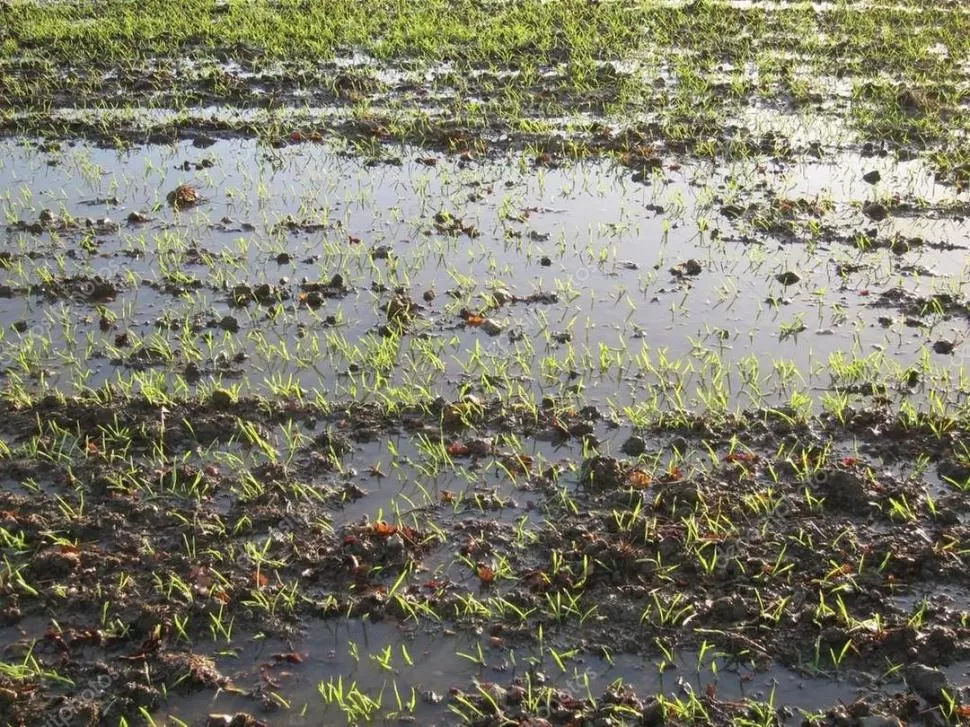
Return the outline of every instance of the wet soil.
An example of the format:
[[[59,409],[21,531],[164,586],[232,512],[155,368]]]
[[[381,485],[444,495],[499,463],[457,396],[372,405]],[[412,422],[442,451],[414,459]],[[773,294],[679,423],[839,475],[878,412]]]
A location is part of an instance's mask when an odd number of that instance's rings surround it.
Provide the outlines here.
[[[505,62],[468,30],[439,54],[412,35],[364,38],[309,61],[297,41],[261,46],[219,40],[251,12],[323,23],[316,9],[298,4],[187,3],[197,13],[126,57],[117,18],[91,21],[84,6],[59,3],[43,24],[34,3],[0,4],[0,332],[0,723],[283,725],[388,723],[500,725],[961,725],[970,720],[970,461],[966,341],[970,331],[965,138],[967,15],[955,4],[573,3],[569,17],[598,31],[617,21],[616,43],[581,48],[563,34],[517,43]],[[559,12],[563,3],[496,3],[495,12]],[[468,23],[485,34],[487,15],[467,4]],[[185,32],[204,15],[207,31]]]

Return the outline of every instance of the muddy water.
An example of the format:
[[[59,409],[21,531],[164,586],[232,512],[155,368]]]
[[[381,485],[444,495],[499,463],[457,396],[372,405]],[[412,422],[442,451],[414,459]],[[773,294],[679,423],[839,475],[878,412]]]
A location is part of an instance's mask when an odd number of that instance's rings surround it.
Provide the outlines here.
[[[509,374],[527,388],[555,391],[567,388],[579,372],[588,399],[623,406],[666,383],[637,356],[690,362],[682,375],[688,387],[712,375],[737,384],[736,364],[755,356],[765,373],[788,361],[810,385],[829,385],[828,358],[840,352],[857,358],[880,352],[903,367],[917,361],[938,338],[962,342],[966,321],[928,316],[916,322],[872,304],[881,292],[898,286],[917,296],[945,290],[959,296],[968,231],[962,217],[947,207],[954,199],[921,164],[843,155],[828,161],[751,160],[725,164],[667,162],[667,168],[635,182],[629,170],[603,161],[539,169],[526,157],[463,161],[402,149],[368,161],[313,143],[272,150],[250,142],[219,142],[203,151],[188,144],[144,147],[120,154],[79,144],[43,154],[7,141],[0,176],[8,227],[2,243],[11,260],[0,274],[11,295],[0,300],[6,340],[0,364],[32,386],[96,386],[131,366],[177,371],[188,363],[181,328],[187,324],[204,357],[200,369],[256,392],[291,376],[308,390],[340,395],[367,385],[368,360],[381,352],[380,329],[393,288],[402,289],[419,304],[419,318],[386,373],[393,384],[417,380],[438,394],[454,390],[494,361],[507,361]],[[42,296],[48,279],[72,277],[109,279],[118,289],[114,299],[95,303],[71,292]],[[300,281],[328,281],[339,273],[349,291],[312,311],[300,305]],[[231,306],[232,287],[266,283],[286,295],[279,305]],[[860,209],[878,194],[914,203],[905,212],[874,223]],[[781,233],[770,215],[787,201],[824,200],[823,214],[792,212],[793,223]],[[120,332],[169,350],[162,366],[149,355],[110,346]],[[176,212],[165,203],[167,193],[183,182],[195,186],[203,199],[197,207]],[[75,217],[80,227],[33,232],[16,227],[41,220],[47,209],[56,221]],[[461,308],[484,313],[497,324],[496,336],[462,323]],[[489,292],[539,297],[489,310]],[[930,245],[887,248],[896,235],[918,237]],[[231,314],[241,330],[234,336],[215,325]],[[434,221],[443,211],[461,223],[450,231]],[[876,249],[860,250],[855,240],[868,234]],[[150,218],[143,224],[125,223],[134,210]],[[861,178],[873,170],[883,177],[875,187]],[[109,330],[98,330],[104,312],[115,320]],[[734,403],[745,400],[735,385],[728,395]],[[779,283],[785,273],[796,273],[797,282]]]
[[[808,677],[779,668],[758,672],[748,666],[733,664],[717,654],[677,653],[672,663],[663,658],[652,661],[623,655],[611,657],[612,662],[582,654],[558,664],[551,651],[541,652],[494,649],[487,640],[417,632],[405,626],[354,621],[314,623],[307,638],[293,643],[255,641],[231,656],[216,657],[221,670],[239,687],[283,693],[292,708],[272,716],[273,725],[341,724],[346,718],[337,705],[321,706],[321,693],[341,678],[346,691],[355,686],[366,695],[383,695],[385,704],[414,703],[414,710],[401,710],[409,720],[422,724],[454,724],[460,716],[445,706],[449,692],[475,682],[482,685],[518,682],[525,686],[557,686],[580,699],[598,695],[618,679],[642,694],[664,694],[673,699],[711,691],[723,700],[773,698],[781,716],[811,710],[819,703],[849,702],[866,693],[865,687]],[[245,708],[245,701],[226,691],[214,697],[180,700],[170,708],[161,710],[154,717],[191,721],[200,713],[230,713]],[[296,653],[301,662],[293,665],[279,657]],[[378,719],[378,723],[392,723],[398,718],[393,713]],[[548,647],[555,650],[553,637]]]
[[[466,159],[384,147],[376,157],[325,144],[302,143],[275,150],[248,140],[141,147],[120,154],[79,143],[49,150],[7,141],[1,150],[0,186],[7,227],[2,236],[0,374],[6,386],[69,393],[123,377],[156,375],[174,393],[226,386],[282,396],[295,383],[325,399],[379,400],[394,386],[425,399],[520,388],[534,398],[582,392],[583,401],[619,409],[648,400],[700,409],[712,403],[699,395],[716,380],[725,406],[785,403],[795,387],[822,395],[836,385],[848,386],[928,359],[941,376],[958,377],[964,360],[967,317],[881,295],[902,288],[912,298],[940,293],[965,301],[964,266],[970,239],[960,201],[920,163],[840,153],[824,160],[762,158],[712,163],[663,158],[661,169],[644,175],[607,161],[562,164],[517,155]],[[784,717],[900,687],[894,680],[822,678],[810,669],[762,668],[695,651],[672,654],[670,659],[564,652],[564,636],[550,629],[539,646],[402,623],[309,619],[289,642],[250,634],[230,644],[193,642],[230,681],[220,690],[179,696],[153,714],[157,721],[201,723],[208,714],[253,710],[253,700],[290,707],[270,714],[271,724],[337,724],[346,720],[333,696],[336,685],[382,701],[378,719],[393,721],[395,708],[421,725],[458,721],[451,689],[489,683],[555,686],[582,700],[620,679],[641,694],[681,699],[713,690],[720,700],[771,699]],[[435,524],[454,533],[471,517],[538,530],[548,515],[536,496],[496,467],[470,460],[431,474],[419,437],[401,435],[358,444],[334,480],[360,489],[332,515],[333,528],[386,517],[401,503],[452,502],[435,513]],[[966,590],[943,591],[923,583],[918,591],[901,590],[893,607],[905,615],[937,602],[959,609]],[[422,559],[427,575],[476,589],[475,573],[445,549]],[[527,438],[520,453],[536,459],[536,469],[581,458],[580,445]],[[398,346],[381,332],[396,290],[413,300],[418,313]],[[591,432],[615,452],[633,429],[604,419]],[[247,501],[229,487],[211,502],[218,515],[239,516]],[[328,282],[341,277],[340,294],[307,305],[303,282]],[[166,196],[181,183],[198,190],[199,204],[174,210]],[[239,285],[253,291],[266,284],[274,300],[234,302]],[[863,213],[863,204],[897,196],[884,220]],[[45,626],[32,621],[25,632],[5,631],[11,642],[41,639]],[[885,393],[928,406],[919,388],[890,388]],[[951,682],[964,684],[967,664],[948,666]],[[30,495],[24,484],[0,479],[8,490]],[[953,355],[933,350],[936,341],[953,342]],[[837,442],[840,457],[853,455],[853,442]],[[470,312],[495,325],[466,325]],[[303,433],[316,438],[330,425],[313,425]],[[92,287],[108,283],[108,293],[93,300]],[[185,461],[203,467],[203,453],[190,453]],[[928,478],[935,494],[948,492],[938,479]],[[223,456],[246,453],[233,441]],[[43,481],[38,490],[55,494],[57,486]]]

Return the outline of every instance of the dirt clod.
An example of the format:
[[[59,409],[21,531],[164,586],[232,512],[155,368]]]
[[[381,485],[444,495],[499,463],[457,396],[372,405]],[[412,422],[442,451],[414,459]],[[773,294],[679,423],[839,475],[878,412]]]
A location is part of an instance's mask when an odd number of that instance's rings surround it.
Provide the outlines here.
[[[168,193],[167,200],[170,206],[177,210],[180,210],[195,206],[201,202],[201,196],[195,187],[183,183]]]

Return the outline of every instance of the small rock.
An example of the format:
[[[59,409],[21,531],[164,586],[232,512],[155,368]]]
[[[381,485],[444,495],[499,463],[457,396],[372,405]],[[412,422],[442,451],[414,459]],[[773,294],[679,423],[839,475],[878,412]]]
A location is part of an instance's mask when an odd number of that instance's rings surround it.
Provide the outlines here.
[[[785,287],[798,283],[801,279],[797,273],[790,271],[785,271],[775,276],[775,279]]]
[[[496,336],[502,333],[504,329],[502,326],[491,319],[485,319],[480,327],[484,331],[490,336]]]
[[[863,175],[862,179],[866,182],[870,184],[876,184],[881,180],[881,176],[879,170],[873,170]]]
[[[127,222],[133,225],[138,224],[142,224],[146,223],[150,221],[150,217],[146,214],[140,211],[132,211],[127,217]]]
[[[951,354],[955,347],[955,343],[951,341],[941,339],[933,343],[933,350],[939,354]]]

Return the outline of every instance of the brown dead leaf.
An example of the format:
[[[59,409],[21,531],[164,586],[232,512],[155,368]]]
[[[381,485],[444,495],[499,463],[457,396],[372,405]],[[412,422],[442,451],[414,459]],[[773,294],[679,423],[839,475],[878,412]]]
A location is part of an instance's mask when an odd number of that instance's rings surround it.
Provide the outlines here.
[[[470,451],[469,447],[461,442],[457,441],[450,444],[447,448],[447,453],[453,457],[463,457],[468,455]]]
[[[639,489],[644,489],[648,487],[652,484],[652,477],[647,473],[638,469],[634,469],[629,473],[628,478],[629,484],[633,487]]]
[[[373,524],[373,532],[382,537],[389,537],[399,531],[395,525],[382,521],[378,521]]]
[[[494,569],[486,565],[479,565],[477,569],[477,574],[483,586],[488,586],[494,581],[495,575]]]

